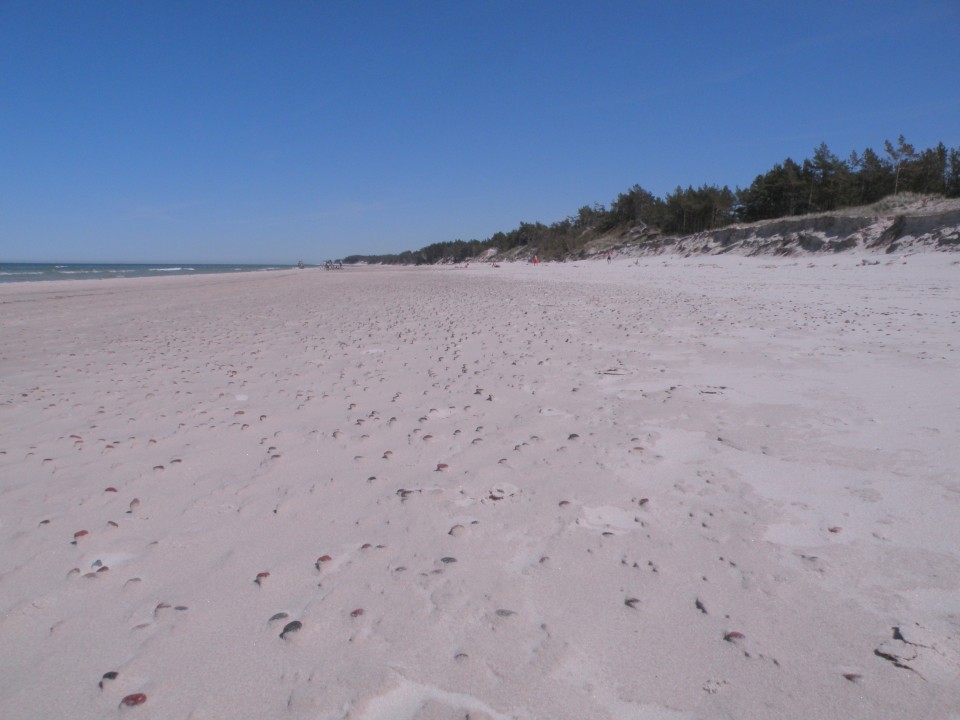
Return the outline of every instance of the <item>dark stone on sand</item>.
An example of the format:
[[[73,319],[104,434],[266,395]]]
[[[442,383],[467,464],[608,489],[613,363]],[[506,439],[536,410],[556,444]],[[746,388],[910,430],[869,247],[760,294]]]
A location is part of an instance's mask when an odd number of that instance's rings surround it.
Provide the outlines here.
[[[285,635],[299,631],[302,627],[302,623],[299,621],[293,621],[286,624],[283,629],[279,636],[282,640],[285,636]]]

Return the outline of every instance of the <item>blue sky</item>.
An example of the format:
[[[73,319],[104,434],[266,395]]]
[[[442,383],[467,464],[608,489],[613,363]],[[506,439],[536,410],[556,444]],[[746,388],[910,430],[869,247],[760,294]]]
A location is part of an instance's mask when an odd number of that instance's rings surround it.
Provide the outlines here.
[[[454,239],[483,239],[526,222],[552,223],[596,202],[607,204],[635,183],[661,196],[679,185],[723,184],[744,186],[787,156],[802,161],[822,141],[841,157],[903,134],[918,148],[960,145],[960,2],[953,0],[846,2],[641,2],[456,2],[56,2],[5,0],[0,4],[0,261],[67,261],[316,262],[348,255],[396,252]]]

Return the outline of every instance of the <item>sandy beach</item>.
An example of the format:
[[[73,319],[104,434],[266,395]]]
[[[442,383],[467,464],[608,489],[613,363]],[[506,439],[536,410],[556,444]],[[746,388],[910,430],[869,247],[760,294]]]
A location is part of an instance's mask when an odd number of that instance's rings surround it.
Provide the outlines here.
[[[0,286],[0,718],[10,720],[300,718],[314,720],[741,720],[749,718],[960,719],[960,254],[930,253],[865,264],[856,254],[806,258],[674,257],[559,264],[296,271],[150,279],[20,283]]]

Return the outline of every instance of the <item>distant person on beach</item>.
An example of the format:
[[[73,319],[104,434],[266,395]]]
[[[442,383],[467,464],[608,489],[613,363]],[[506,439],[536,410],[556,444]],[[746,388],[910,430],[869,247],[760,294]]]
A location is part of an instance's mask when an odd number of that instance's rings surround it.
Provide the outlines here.
[[[537,255],[534,255],[532,261],[532,262],[534,265],[538,265],[539,264],[539,260]]]
[[[608,252],[607,255],[607,262],[609,265],[612,261],[612,256],[611,252]]]

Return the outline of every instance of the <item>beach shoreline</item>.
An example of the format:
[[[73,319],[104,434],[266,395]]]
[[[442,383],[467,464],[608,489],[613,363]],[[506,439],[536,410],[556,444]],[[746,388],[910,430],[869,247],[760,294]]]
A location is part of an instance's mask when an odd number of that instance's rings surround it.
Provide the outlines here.
[[[859,256],[772,258],[666,256],[601,262],[297,270],[128,279],[0,284],[0,642],[0,715],[6,718],[206,718],[265,717],[430,720],[437,718],[609,718],[692,719],[910,716],[954,720],[960,703],[960,476],[960,422],[952,387],[960,373],[960,263],[952,254],[924,253],[865,265]]]

